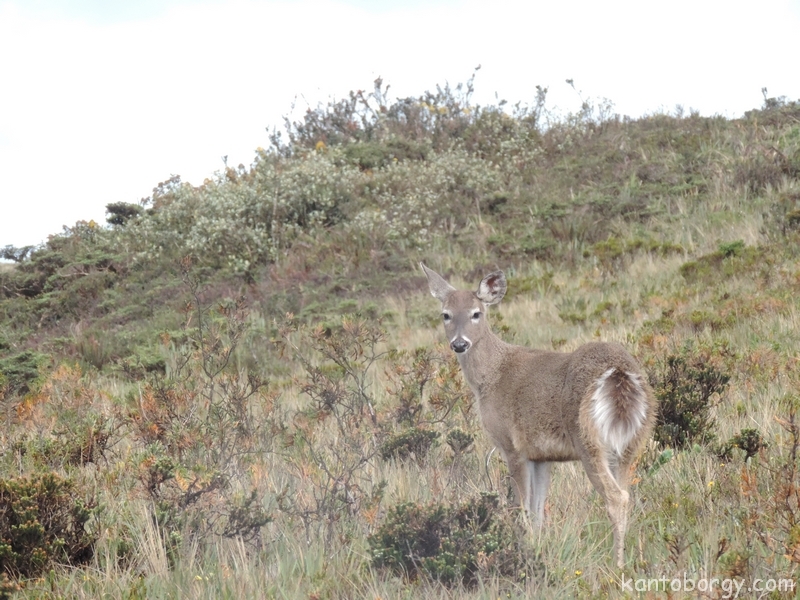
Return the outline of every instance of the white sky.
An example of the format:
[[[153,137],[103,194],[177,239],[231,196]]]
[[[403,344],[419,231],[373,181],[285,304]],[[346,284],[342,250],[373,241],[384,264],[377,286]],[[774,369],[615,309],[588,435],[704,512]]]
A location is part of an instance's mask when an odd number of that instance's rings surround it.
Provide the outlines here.
[[[228,155],[228,165],[251,164],[256,147],[269,145],[266,128],[279,125],[297,98],[298,114],[321,99],[345,96],[350,89],[370,89],[377,75],[391,85],[392,98],[420,94],[440,83],[465,82],[479,63],[475,100],[482,105],[495,102],[495,94],[511,102],[533,102],[536,84],[549,87],[548,106],[575,111],[580,99],[564,81],[570,77],[587,98],[610,98],[617,112],[634,116],[660,111],[674,112],[677,103],[706,115],[737,116],[762,104],[761,87],[768,87],[769,95],[800,99],[798,33],[800,29],[800,0],[679,0],[651,2],[627,0],[408,0],[197,1],[193,0],[0,0],[0,246],[36,244],[81,219],[105,222],[105,204],[118,201],[135,202],[151,193],[153,187],[174,173],[196,185],[223,167],[222,156]]]

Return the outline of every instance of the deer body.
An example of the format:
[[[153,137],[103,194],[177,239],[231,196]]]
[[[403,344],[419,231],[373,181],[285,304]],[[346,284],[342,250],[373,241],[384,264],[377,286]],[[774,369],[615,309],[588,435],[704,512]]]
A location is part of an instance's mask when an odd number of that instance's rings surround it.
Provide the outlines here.
[[[532,516],[537,526],[543,523],[545,502],[552,462],[581,461],[590,480],[605,502],[614,533],[614,555],[619,565],[623,565],[623,543],[627,520],[629,470],[643,442],[650,435],[655,415],[655,400],[638,364],[621,345],[614,343],[588,343],[569,353],[537,350],[505,343],[491,331],[485,318],[486,307],[499,302],[506,292],[506,277],[499,271],[487,275],[481,282],[477,292],[457,291],[435,272],[423,265],[432,295],[442,302],[442,314],[451,348],[455,351],[464,376],[475,396],[478,410],[484,429],[505,460],[515,485],[515,498]]]

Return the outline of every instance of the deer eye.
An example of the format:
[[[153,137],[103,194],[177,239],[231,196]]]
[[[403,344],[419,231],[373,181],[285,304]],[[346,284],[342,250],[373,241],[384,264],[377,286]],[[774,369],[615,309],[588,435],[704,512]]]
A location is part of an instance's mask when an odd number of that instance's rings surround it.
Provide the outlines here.
[[[451,315],[447,313],[443,313],[442,316],[444,322],[446,323],[450,321],[451,317]]]
[[[474,311],[472,314],[472,320],[475,321],[479,320],[481,313],[480,311]]]

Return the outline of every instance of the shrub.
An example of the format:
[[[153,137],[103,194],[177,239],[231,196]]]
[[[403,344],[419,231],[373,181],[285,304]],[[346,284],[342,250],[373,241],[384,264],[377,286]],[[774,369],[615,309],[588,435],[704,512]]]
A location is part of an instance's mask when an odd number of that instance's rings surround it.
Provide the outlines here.
[[[391,383],[386,389],[387,393],[391,396],[394,407],[394,419],[398,424],[417,425],[423,415],[423,396],[429,383],[434,379],[438,365],[438,358],[430,348],[416,348],[412,354],[403,350],[396,350],[389,353],[389,365],[386,371]]]
[[[791,233],[800,231],[800,191],[796,180],[788,180],[775,191],[775,198],[771,203],[764,217],[764,225],[761,231],[770,238],[784,238]]]
[[[44,355],[30,350],[25,351],[0,359],[0,381],[6,385],[6,393],[10,395],[23,395],[29,392],[36,384],[40,377],[40,368],[48,358]]]
[[[755,456],[760,450],[768,447],[768,443],[764,439],[762,435],[757,429],[749,428],[744,428],[737,434],[732,437],[717,453],[724,459],[730,458],[731,454],[734,449],[739,449],[745,451],[745,461]]]
[[[695,260],[684,263],[679,270],[684,279],[690,283],[707,283],[711,281],[715,282],[721,277],[730,277],[747,273],[752,271],[763,265],[769,258],[763,249],[746,245],[741,239],[730,242],[720,243],[716,251],[702,256]]]
[[[474,436],[458,428],[448,431],[446,438],[446,442],[457,456],[466,451],[474,442]]]
[[[169,557],[173,561],[185,533],[197,540],[209,541],[223,537],[235,537],[258,543],[261,527],[272,519],[263,506],[264,494],[251,469],[252,464],[271,449],[270,417],[257,419],[256,414],[269,413],[272,401],[267,382],[256,375],[239,370],[235,365],[235,357],[246,328],[244,304],[230,300],[208,305],[199,281],[188,260],[183,263],[183,276],[190,295],[186,308],[185,342],[176,350],[174,367],[166,373],[156,371],[146,374],[119,418],[129,429],[128,441],[134,446],[133,463],[141,488],[153,504],[155,520],[165,533],[164,543]]]
[[[372,565],[377,568],[386,569],[412,580],[424,576],[450,586],[461,584],[474,585],[480,576],[495,574],[517,580],[527,578],[528,562],[512,527],[498,513],[498,496],[494,494],[483,494],[459,505],[403,503],[390,509],[386,519],[375,534],[368,538]]]
[[[97,464],[108,459],[106,455],[111,442],[111,427],[109,421],[101,415],[92,412],[81,418],[75,419],[75,411],[62,409],[60,414],[65,418],[55,417],[56,429],[53,436],[45,436],[40,432],[36,435],[27,435],[14,442],[13,447],[21,455],[30,455],[36,463],[56,468],[68,465],[84,466],[90,463]]]
[[[35,247],[30,245],[18,248],[12,245],[7,245],[0,249],[0,258],[19,263],[24,261]]]
[[[385,461],[393,458],[402,460],[414,455],[419,463],[423,462],[429,451],[439,437],[440,433],[433,431],[417,427],[415,427],[389,437],[381,446],[380,451],[380,455]]]
[[[606,270],[612,270],[622,264],[626,258],[632,256],[638,252],[645,252],[661,256],[684,252],[684,249],[679,245],[668,242],[660,242],[650,237],[645,238],[637,237],[630,239],[621,239],[615,236],[609,236],[607,240],[599,241],[583,252],[585,256],[593,255]]]
[[[87,530],[86,525],[98,509],[93,499],[86,500],[73,481],[58,476],[54,472],[23,477],[0,479],[0,571],[16,577],[37,577],[53,563],[66,562],[73,565],[86,563],[93,557],[96,534]]]
[[[660,406],[659,415],[654,434],[656,441],[663,446],[682,448],[697,441],[711,441],[714,437],[713,429],[715,424],[711,411],[715,398],[724,391],[730,378],[728,374],[719,369],[710,359],[715,352],[727,353],[728,349],[693,348],[692,344],[687,344],[679,352],[668,355],[658,371],[650,374],[650,381]]]
[[[106,211],[109,216],[105,219],[109,224],[117,226],[124,226],[130,219],[138,216],[143,212],[143,208],[139,205],[125,202],[117,202],[115,203],[110,203],[106,205]]]
[[[311,329],[299,326],[289,315],[279,330],[282,350],[291,354],[305,371],[296,381],[308,402],[287,419],[292,424],[279,426],[287,454],[287,467],[293,481],[277,496],[278,507],[284,512],[301,520],[309,538],[325,533],[326,545],[333,540],[334,526],[337,522],[374,507],[381,501],[385,484],[372,476],[369,468],[378,452],[382,435],[371,387],[373,368],[385,354],[380,349],[386,337],[380,322],[345,316],[338,323]],[[331,443],[330,432],[336,436],[336,443]]]

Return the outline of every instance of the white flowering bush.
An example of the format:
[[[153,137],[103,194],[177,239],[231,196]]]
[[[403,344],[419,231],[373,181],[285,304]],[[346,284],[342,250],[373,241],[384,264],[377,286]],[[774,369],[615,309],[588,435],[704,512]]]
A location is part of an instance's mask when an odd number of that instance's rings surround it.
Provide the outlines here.
[[[343,206],[349,202],[362,174],[356,168],[336,163],[334,152],[310,152],[301,160],[281,161],[261,150],[251,170],[228,170],[198,187],[182,184],[172,189],[168,197],[151,200],[154,206],[149,215],[135,221],[125,230],[141,247],[140,259],[146,259],[164,253],[194,254],[200,261],[216,266],[228,266],[239,272],[248,272],[252,266],[274,260],[277,253],[291,244],[301,232],[312,234],[320,228],[331,225],[341,220]]]
[[[396,162],[375,173],[367,186],[365,208],[354,217],[353,225],[373,232],[382,228],[387,239],[400,242],[411,247],[423,248],[436,233],[452,233],[465,225],[470,218],[479,218],[481,201],[501,189],[502,173],[494,166],[476,158],[464,150],[453,150],[434,155],[427,161]]]

